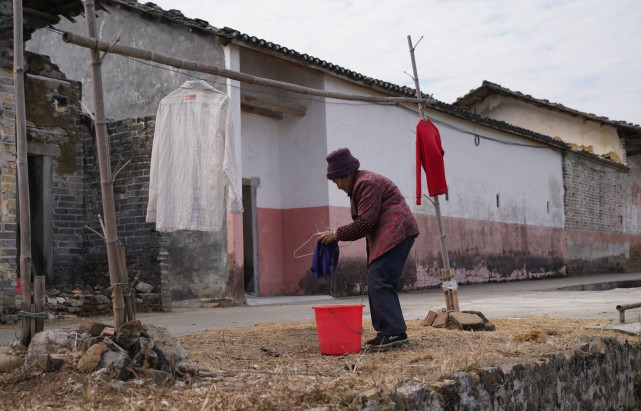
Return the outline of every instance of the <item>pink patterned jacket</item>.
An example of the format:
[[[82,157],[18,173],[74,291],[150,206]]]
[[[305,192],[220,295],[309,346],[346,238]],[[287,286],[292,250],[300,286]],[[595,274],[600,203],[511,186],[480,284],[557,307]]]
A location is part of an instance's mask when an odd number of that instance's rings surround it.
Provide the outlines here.
[[[337,228],[337,235],[340,241],[351,241],[366,237],[367,241],[368,264],[408,238],[419,234],[417,223],[398,187],[389,179],[376,173],[364,170],[359,170],[356,175],[351,192],[351,211],[353,223]]]

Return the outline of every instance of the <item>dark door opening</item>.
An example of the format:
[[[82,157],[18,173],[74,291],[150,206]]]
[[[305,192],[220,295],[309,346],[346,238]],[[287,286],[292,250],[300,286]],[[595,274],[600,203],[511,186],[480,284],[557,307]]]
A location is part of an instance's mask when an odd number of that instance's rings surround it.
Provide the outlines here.
[[[244,276],[244,289],[246,294],[259,295],[258,284],[258,272],[256,258],[257,260],[256,227],[256,193],[257,179],[243,179],[243,229]]]
[[[31,251],[32,263],[36,274],[45,276],[47,283],[53,283],[53,256],[52,217],[52,158],[47,156],[28,155],[28,162],[29,193],[30,205],[31,245]]]

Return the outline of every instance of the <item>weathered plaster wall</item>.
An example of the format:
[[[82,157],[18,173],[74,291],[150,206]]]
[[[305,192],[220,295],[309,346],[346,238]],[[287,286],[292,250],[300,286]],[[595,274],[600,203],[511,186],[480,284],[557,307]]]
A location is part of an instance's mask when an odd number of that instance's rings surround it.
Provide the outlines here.
[[[455,269],[457,283],[465,284],[529,279],[561,275],[565,273],[565,236],[563,228],[546,227],[450,217],[443,217],[443,223],[446,230],[448,250],[451,267]],[[402,290],[411,290],[437,287],[441,285],[440,270],[442,266],[441,249],[437,218],[433,215],[416,214],[421,232],[408,258],[401,285]],[[341,244],[338,269],[329,282],[310,279],[309,266],[291,266],[308,272],[300,280],[301,289],[329,293],[333,295],[352,295],[364,292],[366,285],[366,264],[365,240]],[[329,207],[330,219],[339,225],[351,222],[349,207]],[[292,272],[285,267],[288,278],[297,277],[301,272]],[[313,252],[313,245],[309,245],[306,251]]]
[[[106,55],[102,67],[106,117],[118,120],[110,122],[112,159],[114,168],[119,159],[133,160],[119,175],[114,187],[119,234],[126,247],[129,267],[134,275],[140,271],[143,280],[152,284],[158,289],[165,283],[164,291],[170,290],[174,299],[201,297],[220,297],[230,293],[238,297],[235,287],[228,289],[228,265],[239,269],[235,254],[239,239],[229,235],[230,247],[226,230],[214,233],[180,232],[161,236],[144,222],[148,192],[149,158],[153,133],[153,118],[145,117],[155,115],[160,100],[192,78],[195,73],[180,73],[172,68],[141,62],[115,55]],[[119,38],[119,43],[143,49],[147,49],[204,64],[217,66],[238,65],[238,56],[226,50],[209,36],[190,31],[186,26],[143,17],[137,12],[131,12],[106,4],[108,12],[99,11],[97,28],[101,40],[112,41]],[[63,43],[60,34],[49,30],[39,30],[26,45],[29,50],[40,50],[49,55],[70,78],[80,79],[83,85],[83,103],[91,110],[92,94],[89,71],[89,50]],[[87,221],[92,228],[99,229],[96,217],[101,207],[94,142],[88,138],[85,153],[87,169],[93,173],[84,180],[88,199]],[[86,231],[87,240],[84,250],[88,262],[84,267],[92,281],[107,281],[106,256],[103,241],[90,231]],[[83,34],[86,32],[84,19],[80,16],[75,23],[64,20],[54,29],[71,31]],[[227,80],[199,73],[199,77],[221,90],[228,91]],[[237,161],[240,162],[240,133],[239,114],[234,119]],[[239,97],[235,96],[235,113],[240,111]],[[171,275],[170,279],[160,278],[159,272]],[[242,219],[237,225],[242,234]],[[78,255],[83,256],[82,245]],[[242,262],[242,247],[239,251]]]
[[[33,213],[31,218],[32,234],[32,257],[38,273],[45,276],[49,286],[63,282],[72,283],[82,279],[84,257],[82,252],[83,244],[84,207],[83,200],[83,178],[84,174],[82,142],[89,134],[87,123],[81,114],[80,101],[81,96],[80,83],[68,80],[62,72],[45,56],[27,52],[25,56],[26,63],[25,90],[26,120],[30,176],[30,201]],[[15,157],[15,141],[13,92],[12,61],[7,61],[11,54],[3,54],[7,59],[3,60],[2,83],[4,95],[2,99],[2,168],[1,228],[2,282],[3,294],[9,297],[4,306],[11,310],[16,288],[18,250],[17,245],[17,213]]]
[[[626,160],[625,150],[615,128],[611,126],[588,120],[536,106],[510,97],[491,95],[470,109],[480,115],[499,120],[552,137],[560,137],[563,141],[580,146],[592,147],[594,153],[600,155],[614,153],[621,163],[625,164]]]
[[[258,202],[269,199],[275,207],[269,210],[260,209],[258,214],[261,294],[333,292],[337,296],[364,292],[366,279],[366,257],[364,240],[343,246],[338,271],[330,281],[312,280],[310,273],[310,258],[296,259],[292,252],[316,230],[314,221],[320,230],[350,223],[349,198],[323,177],[319,187],[304,181],[310,168],[324,177],[326,163],[314,164],[332,150],[346,145],[361,162],[361,168],[381,173],[395,181],[416,215],[421,232],[408,261],[402,287],[407,290],[440,285],[441,249],[434,207],[424,197],[420,206],[415,205],[415,140],[416,114],[407,110],[374,104],[328,101],[326,108],[326,148],[290,145],[293,151],[284,157],[279,150],[279,162],[285,163],[294,158],[307,158],[309,165],[299,173],[293,170],[280,174],[280,193],[265,189],[264,197],[259,197]],[[566,250],[564,233],[562,153],[528,140],[471,124],[435,112],[430,114],[440,131],[445,153],[445,161],[450,193],[440,198],[451,264],[460,283],[515,280],[564,274]],[[243,146],[253,158],[244,160],[245,167],[262,178],[260,190],[264,189],[262,176],[276,175],[276,168],[270,157],[263,157],[264,166],[260,167],[257,153],[275,153],[276,140],[281,148],[285,139],[273,125],[275,121],[245,114],[243,118],[243,133],[251,126],[269,140],[248,139],[243,135]],[[318,189],[311,197],[318,206],[289,208],[284,205],[285,191],[299,196],[311,188]],[[366,90],[327,77],[324,85],[328,90],[368,94]],[[293,185],[281,183],[287,175],[303,180]],[[298,254],[313,251],[313,241]],[[423,175],[423,193],[428,192]]]
[[[549,227],[448,217],[444,217],[443,222],[446,231],[448,252],[451,267],[455,269],[457,281],[462,284],[519,280],[561,275],[565,273],[565,243],[563,227]],[[440,270],[442,262],[438,223],[434,216],[420,215],[418,220],[423,232],[414,245],[414,255],[415,271],[413,281],[408,281],[412,288],[434,287],[440,285]]]
[[[244,210],[244,214],[233,214],[227,213],[227,270],[228,274],[225,295],[236,302],[244,303],[244,258],[244,240],[243,235],[244,229],[243,224],[245,215],[253,216],[252,210]],[[231,118],[234,147],[234,157],[239,169],[239,178],[242,178],[242,152],[241,127],[240,82],[234,80],[226,79],[226,91],[230,97],[231,103]],[[231,44],[224,48],[226,66],[231,70],[240,71],[240,57],[238,47]]]
[[[360,102],[342,101],[327,105],[327,143],[326,154],[338,148],[348,147],[354,156],[359,159],[362,169],[373,171],[384,175],[396,183],[409,204],[415,203],[415,134],[411,131],[415,130],[418,117],[415,114],[393,106]],[[365,88],[353,86],[328,76],[326,80],[326,90],[347,93],[368,95],[373,93]],[[324,183],[329,193],[329,206],[349,207],[349,198],[328,179]],[[326,163],[318,170],[324,174],[326,167]]]
[[[564,274],[566,251],[564,233],[562,158],[561,153],[528,140],[474,125],[436,112],[427,112],[439,129],[445,154],[445,164],[449,190],[448,196],[439,196],[451,265],[455,269],[457,281],[463,283],[524,279]],[[347,104],[336,107],[328,106],[328,151],[346,145],[361,162],[361,167],[386,175],[396,182],[416,216],[421,232],[410,255],[403,285],[407,289],[439,286],[442,263],[439,230],[433,205],[424,197],[420,206],[415,205],[415,140],[416,114],[408,111],[386,107],[382,113],[380,105]],[[349,199],[329,182],[330,216],[332,226],[350,223]],[[342,249],[339,276],[358,271],[359,264],[365,266],[365,245],[356,243]],[[379,131],[384,133],[373,145],[367,136],[375,136]],[[346,91],[338,82],[329,82],[334,90]],[[359,289],[366,279],[363,273],[355,283]],[[427,193],[426,180],[422,175],[423,193]],[[355,88],[347,88],[352,93],[363,92]]]
[[[563,168],[566,187],[565,197],[566,221],[566,238],[568,250],[568,275],[582,275],[603,272],[618,272],[639,270],[641,266],[641,182],[638,178],[641,174],[641,157],[636,156],[628,158],[629,170],[610,166],[575,153],[570,152],[565,155]]]
[[[255,98],[259,101],[307,110],[303,117],[286,114],[279,120],[256,114],[243,112],[241,118],[243,179],[258,178],[259,182],[256,195],[257,215],[257,233],[259,289],[260,295],[288,294],[305,292],[298,284],[309,264],[310,259],[297,259],[293,256],[294,250],[316,231],[315,222],[321,230],[327,226],[326,210],[318,209],[316,205],[326,203],[325,154],[325,108],[322,99],[298,95],[277,89],[247,85],[241,90],[241,94]],[[297,67],[247,51],[241,54],[240,69],[246,73],[315,88],[322,88],[322,74]]]
[[[260,178],[257,196],[257,207],[263,208],[280,209],[282,203],[281,194],[281,183],[279,143],[279,129],[277,121],[256,114],[242,113],[242,178]]]
[[[241,94],[259,99],[262,102],[272,103],[306,110],[305,116],[301,117],[284,114],[282,121],[250,113],[242,113],[241,120],[242,128],[243,178],[261,177],[257,201],[258,207],[279,208],[285,209],[314,206],[326,199],[326,193],[315,188],[326,182],[324,174],[325,124],[325,109],[323,99],[296,94],[272,88],[249,85],[243,87]],[[240,64],[241,72],[318,89],[324,88],[321,74],[246,51],[241,55]]]
[[[428,110],[428,114],[439,130],[445,155],[444,159],[449,191],[448,197],[441,196],[441,211],[443,216],[550,227],[564,227],[562,158],[560,152],[526,139],[500,132]],[[381,173],[396,182],[414,212],[434,215],[434,208],[424,196],[420,206],[415,205],[415,130],[418,119],[415,113],[398,108],[369,104],[347,104],[328,107],[328,151],[347,145],[361,162],[361,168]],[[346,206],[344,194],[329,181],[330,205]],[[357,93],[364,92],[331,80],[332,89]],[[422,193],[427,193],[426,179],[422,174]],[[377,136],[374,145],[371,136]]]
[[[113,122],[109,124],[110,145],[112,169],[131,161],[117,176],[114,186],[118,234],[126,249],[128,268],[132,277],[136,276],[155,287],[154,292],[163,293],[163,308],[169,303],[169,293],[174,301],[192,298],[219,298],[225,296],[227,284],[227,231],[205,232],[182,230],[170,233],[161,233],[155,230],[155,224],[146,222],[151,154],[155,121],[154,116]],[[85,194],[87,225],[95,230],[101,231],[97,216],[102,207],[95,143],[93,139],[86,142],[85,157],[87,171]],[[85,272],[95,281],[108,282],[108,270],[104,240],[91,231],[86,229],[84,251],[87,261]]]
[[[49,285],[82,281],[84,256],[82,252],[83,244],[84,209],[84,190],[83,141],[89,137],[89,122],[81,113],[80,99],[82,94],[80,82],[68,80],[50,60],[48,56],[27,53],[27,75],[25,81],[25,96],[27,108],[28,155],[38,157],[46,157],[51,164],[50,168],[44,171],[44,179],[49,181],[43,188],[52,192],[30,195],[31,208],[44,209],[48,219],[32,221],[32,238],[46,236],[41,225],[52,224],[52,237],[45,238],[53,247],[53,255],[38,255],[38,250],[32,248],[39,272],[46,276]],[[30,175],[30,186],[38,180],[37,176]],[[41,258],[46,261],[42,268]]]
[[[225,59],[223,47],[215,43],[212,37],[191,32],[183,25],[172,25],[152,19],[143,18],[136,12],[130,12],[108,5],[104,5],[108,12],[97,11],[97,32],[102,41],[112,42],[119,38],[119,44],[145,49],[205,64],[224,67]],[[182,73],[164,66],[139,62],[117,55],[107,55],[102,66],[106,117],[115,120],[155,115],[159,101],[186,81],[190,79],[193,73]],[[27,50],[51,56],[52,60],[68,77],[81,81],[83,85],[83,101],[88,108],[93,107],[90,79],[89,50],[84,48],[64,43],[60,34],[47,30],[38,30],[26,44]],[[86,33],[84,16],[77,16],[75,24],[65,19],[54,27],[56,30],[69,31],[82,34]],[[197,75],[223,90],[225,82],[212,75]]]

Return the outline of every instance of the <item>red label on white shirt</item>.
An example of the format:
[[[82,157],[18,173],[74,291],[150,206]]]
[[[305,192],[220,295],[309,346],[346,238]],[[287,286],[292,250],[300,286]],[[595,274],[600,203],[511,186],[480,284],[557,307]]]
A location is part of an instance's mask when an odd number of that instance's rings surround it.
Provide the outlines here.
[[[193,100],[197,97],[196,96],[195,94],[187,94],[189,95],[185,95],[184,98],[186,100]]]

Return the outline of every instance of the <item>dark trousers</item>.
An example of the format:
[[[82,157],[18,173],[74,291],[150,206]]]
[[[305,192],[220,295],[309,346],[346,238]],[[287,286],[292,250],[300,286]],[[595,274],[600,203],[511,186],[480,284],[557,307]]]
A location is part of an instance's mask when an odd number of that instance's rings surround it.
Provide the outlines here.
[[[393,335],[404,333],[407,329],[402,312],[397,292],[398,287],[404,266],[415,239],[415,237],[409,237],[398,245],[373,261],[369,267],[367,280],[369,305],[372,323],[375,330],[383,335]]]

